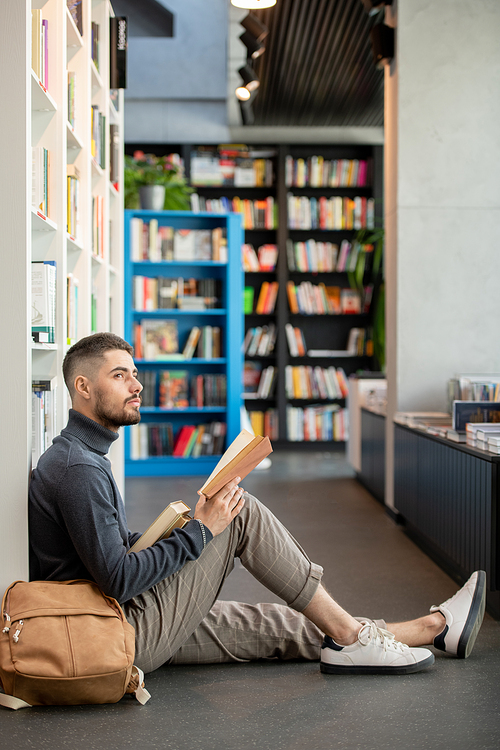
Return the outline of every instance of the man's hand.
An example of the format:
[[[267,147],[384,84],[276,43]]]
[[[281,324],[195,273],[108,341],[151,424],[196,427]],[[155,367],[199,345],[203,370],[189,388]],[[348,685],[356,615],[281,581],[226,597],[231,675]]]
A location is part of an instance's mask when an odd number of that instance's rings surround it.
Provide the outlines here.
[[[210,531],[215,536],[221,533],[241,511],[245,502],[242,496],[244,491],[238,484],[241,478],[237,477],[227,484],[210,499],[201,494],[195,509],[194,518],[200,520]]]

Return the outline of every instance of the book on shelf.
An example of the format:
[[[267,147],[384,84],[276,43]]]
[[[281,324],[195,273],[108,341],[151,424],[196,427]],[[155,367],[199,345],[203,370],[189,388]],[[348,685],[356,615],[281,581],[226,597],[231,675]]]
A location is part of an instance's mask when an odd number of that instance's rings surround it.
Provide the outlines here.
[[[293,326],[289,322],[285,326],[285,330],[289,352],[292,357],[304,356],[306,352],[306,348],[304,335],[301,329]]]
[[[42,11],[38,9],[32,9],[31,13],[32,23],[31,67],[46,91],[49,85],[49,56],[48,33],[49,21],[42,17]]]
[[[279,286],[279,282],[275,281],[271,282],[263,282],[257,299],[255,311],[259,314],[270,314],[274,312]]]
[[[56,399],[57,377],[49,379],[32,379],[32,468],[35,467],[40,457],[50,446],[53,439],[57,434],[56,427],[57,400]]]
[[[204,212],[213,213],[228,213],[233,212],[241,214],[243,227],[245,230],[260,229],[276,229],[278,212],[276,203],[273,196],[269,196],[264,199],[254,200],[235,197],[232,199],[226,197],[214,198],[207,198],[196,193],[190,195],[191,209],[194,213]]]
[[[453,401],[452,416],[452,429],[459,431],[467,429],[466,425],[469,423],[475,423],[500,422],[500,403],[496,402],[460,401]]]
[[[369,339],[367,331],[363,328],[359,328],[355,327],[350,329],[348,336],[347,346],[345,350],[319,349],[308,349],[306,354],[310,357],[350,357],[361,356],[365,354],[369,356],[371,339]]]
[[[302,365],[297,366],[287,365],[285,369],[285,391],[288,399],[341,399],[348,396],[348,387],[346,375],[342,368],[336,368],[332,366],[324,368],[318,366]]]
[[[253,311],[253,307],[255,291],[254,287],[250,286],[245,286],[243,290],[243,310],[244,314],[251,314]]]
[[[190,405],[196,407],[202,408],[207,407],[222,407],[226,406],[227,389],[227,380],[225,374],[198,374],[191,379],[190,390],[191,394],[190,399]]]
[[[213,471],[198,492],[210,499],[226,484],[238,476],[243,480],[262,460],[272,452],[272,447],[268,437],[254,436],[246,430],[242,430],[225,452]]]
[[[127,554],[136,553],[151,546],[159,540],[168,538],[175,528],[183,528],[189,520],[192,520],[190,515],[191,509],[183,501],[177,501],[169,504],[140,537],[131,547]]]
[[[453,401],[486,401],[495,402],[500,401],[500,374],[496,373],[484,374],[473,374],[467,373],[456,375],[448,381],[448,399],[450,410],[451,411]]]
[[[399,411],[394,414],[394,421],[395,423],[414,428],[419,425],[438,424],[446,423],[450,420],[451,416],[449,413],[445,412],[432,411],[428,412],[422,411]]]
[[[130,254],[133,262],[149,261],[153,262],[184,261],[208,261],[227,262],[227,230],[222,227],[216,227],[211,230],[175,230],[170,226],[159,224],[158,220],[153,218],[148,221],[133,216],[130,223]]]
[[[251,244],[246,243],[242,245],[242,261],[244,272],[273,272],[276,267],[278,252],[277,245],[269,243],[260,246],[256,251]]]
[[[43,147],[32,147],[32,206],[46,217],[50,217],[50,197],[51,193],[50,186],[50,154],[49,150]]]
[[[327,285],[322,282],[315,284],[308,281],[304,281],[297,285],[290,279],[287,283],[287,294],[290,312],[307,315],[311,314],[320,315],[353,314],[361,312],[361,296],[358,290]]]
[[[258,410],[253,410],[248,413],[252,429],[254,434],[267,436],[271,440],[279,440],[279,433],[278,410],[275,408],[271,408],[264,411]]]
[[[128,22],[126,17],[122,16],[114,16],[109,19],[110,24],[109,35],[110,67],[110,81],[109,85],[110,89],[124,89],[127,85],[126,79],[127,63],[127,48]]]
[[[91,23],[91,57],[94,64],[97,70],[99,71],[99,51],[100,53],[99,44],[99,24],[93,21]]]
[[[31,265],[31,327],[33,340],[37,343],[55,343],[56,308],[56,261],[33,261]]]
[[[285,161],[285,183],[287,187],[366,187],[369,183],[370,175],[369,162],[365,159],[329,159],[320,155],[314,155],[307,158],[297,158],[287,155]]]
[[[243,393],[244,397],[251,394],[257,394],[259,383],[261,376],[263,367],[260,362],[245,360],[243,368]]]
[[[184,358],[188,360],[193,358],[201,333],[201,329],[197,326],[193,326],[189,333],[187,340],[182,353]]]
[[[67,6],[71,16],[80,34],[83,35],[83,29],[82,6],[82,0],[67,0]]]
[[[351,197],[334,196],[329,198],[322,196],[318,198],[294,195],[290,192],[287,197],[288,217],[288,225],[290,229],[305,230],[319,229],[324,230],[358,230],[362,228],[374,228],[374,199],[361,196]]]
[[[211,359],[217,359],[221,357],[221,330],[219,326],[206,325],[206,326],[201,327],[201,332],[196,350],[198,358]]]
[[[143,359],[159,361],[163,359],[168,359],[173,355],[178,354],[179,349],[178,340],[178,324],[176,319],[142,319],[139,328],[139,332],[141,339],[140,351]]]
[[[221,293],[221,281],[213,278],[204,278],[200,279],[179,277],[173,278],[160,276],[154,277],[135,275],[132,280],[132,308],[139,311],[149,311],[165,309],[182,309],[197,310],[214,309],[219,306]]]
[[[101,169],[104,169],[105,165],[105,157],[106,141],[107,137],[106,132],[106,117],[99,109],[99,105],[91,105],[91,155],[95,164]]]
[[[243,346],[243,352],[248,356],[269,356],[274,350],[276,341],[277,329],[274,323],[268,325],[258,326],[248,329],[245,335]]]
[[[298,407],[287,405],[286,413],[287,439],[292,442],[343,441],[348,440],[348,410],[333,404],[327,405],[313,405],[306,407]]]
[[[179,409],[189,407],[189,391],[188,372],[184,370],[164,370],[159,373],[159,407],[165,409]]]
[[[196,186],[219,186],[254,187],[273,186],[273,163],[267,156],[268,151],[263,151],[261,156],[257,150],[250,151],[246,145],[224,145],[217,147],[200,147],[191,153],[191,183]]]

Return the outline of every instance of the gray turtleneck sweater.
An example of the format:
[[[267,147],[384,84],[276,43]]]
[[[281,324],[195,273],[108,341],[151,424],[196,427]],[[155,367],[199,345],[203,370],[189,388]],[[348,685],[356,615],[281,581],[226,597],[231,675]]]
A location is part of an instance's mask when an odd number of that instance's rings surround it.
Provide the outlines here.
[[[29,493],[30,580],[67,580],[81,578],[94,580],[104,592],[122,603],[139,594],[182,568],[187,561],[197,559],[203,550],[204,544],[200,524],[192,520],[182,529],[175,529],[169,538],[137,553],[126,554],[128,550],[141,534],[128,531],[123,501],[112,474],[110,463],[106,456],[112,443],[118,435],[76,411],[70,410],[68,425],[54,441],[52,445],[42,456],[32,474]],[[207,542],[213,538],[210,531],[205,529]]]

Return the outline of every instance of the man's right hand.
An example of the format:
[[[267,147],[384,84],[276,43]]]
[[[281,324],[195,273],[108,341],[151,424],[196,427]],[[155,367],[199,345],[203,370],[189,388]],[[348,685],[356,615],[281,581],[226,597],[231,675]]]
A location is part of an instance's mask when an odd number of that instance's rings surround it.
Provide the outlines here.
[[[210,531],[215,536],[221,533],[241,511],[245,502],[243,497],[244,489],[238,486],[241,477],[237,477],[227,484],[210,499],[203,495],[201,495],[195,509],[194,518],[200,520]]]

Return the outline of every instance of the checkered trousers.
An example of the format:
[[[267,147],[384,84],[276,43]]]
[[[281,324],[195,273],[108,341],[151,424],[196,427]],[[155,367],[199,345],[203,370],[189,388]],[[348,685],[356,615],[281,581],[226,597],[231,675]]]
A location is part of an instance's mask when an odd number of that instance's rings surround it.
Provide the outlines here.
[[[293,658],[318,659],[323,633],[300,613],[311,601],[321,580],[322,568],[312,563],[293,537],[271,512],[253,496],[245,492],[245,506],[225,531],[212,539],[198,559],[186,563],[183,568],[123,606],[127,619],[136,629],[136,664],[147,673],[166,663],[213,663],[229,661],[245,661],[261,658]],[[252,605],[235,602],[217,601],[225,579],[234,568],[234,557],[239,557],[245,568],[275,595],[283,599],[289,605],[268,604]]]

